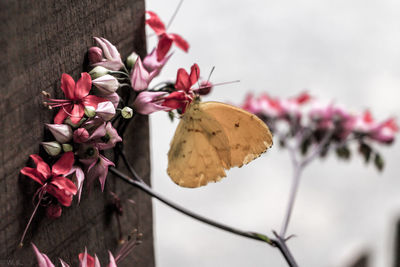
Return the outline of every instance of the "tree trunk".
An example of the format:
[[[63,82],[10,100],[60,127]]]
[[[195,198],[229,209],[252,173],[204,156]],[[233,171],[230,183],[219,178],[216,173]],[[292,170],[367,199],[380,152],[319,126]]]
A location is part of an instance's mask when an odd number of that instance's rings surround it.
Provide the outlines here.
[[[99,0],[67,1],[63,0],[19,1],[0,1],[0,80],[1,84],[0,101],[0,266],[11,265],[35,266],[36,262],[30,243],[32,242],[57,265],[60,258],[75,267],[78,261],[77,255],[87,247],[89,253],[98,255],[103,267],[108,263],[108,250],[115,254],[118,247],[118,227],[115,213],[111,212],[109,207],[113,200],[108,191],[116,192],[122,200],[124,214],[121,218],[122,232],[125,236],[137,227],[143,235],[143,242],[118,266],[154,266],[152,226],[152,210],[150,198],[117,180],[109,174],[104,192],[101,191],[97,182],[89,194],[84,188],[80,205],[75,197],[71,207],[63,209],[62,216],[57,220],[46,219],[45,209],[41,207],[35,217],[26,237],[24,248],[17,248],[22,233],[34,208],[32,197],[38,186],[33,180],[19,174],[21,168],[30,164],[29,155],[40,153],[39,143],[44,139],[44,123],[51,123],[54,113],[43,107],[41,91],[47,91],[57,98],[63,98],[60,83],[62,73],[68,73],[76,80],[80,77],[80,73],[87,70],[86,50],[94,44],[93,36],[105,37],[116,46],[124,58],[133,50],[142,56],[146,53],[144,23],[144,0]],[[135,117],[127,132],[124,141],[130,161],[149,184],[150,173],[148,120],[146,116]],[[128,199],[134,200],[136,204],[129,203]]]

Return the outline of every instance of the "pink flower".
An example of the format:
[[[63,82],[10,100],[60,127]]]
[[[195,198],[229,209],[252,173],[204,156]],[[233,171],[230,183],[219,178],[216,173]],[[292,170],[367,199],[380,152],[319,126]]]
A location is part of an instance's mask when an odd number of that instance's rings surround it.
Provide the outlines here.
[[[29,177],[41,185],[45,190],[48,193],[55,197],[61,205],[66,206],[70,206],[72,201],[73,195],[77,194],[77,189],[74,183],[63,175],[68,174],[71,169],[74,162],[74,156],[73,152],[67,152],[53,165],[51,171],[49,166],[44,162],[40,156],[34,154],[30,156],[34,161],[36,165],[36,168],[24,167],[21,171],[22,174]]]
[[[154,70],[154,77],[158,75],[163,67],[171,57],[172,56],[172,52],[170,55],[166,56],[161,60],[159,61],[157,58],[157,51],[156,49],[152,49],[154,50],[148,55],[144,58],[143,63],[144,66],[151,74]]]
[[[158,16],[157,14],[151,11],[146,11],[150,18],[146,19],[146,24],[150,26],[155,32],[159,38],[159,42],[156,50],[157,52],[157,61],[161,61],[165,57],[169,50],[172,44],[173,43],[181,49],[188,53],[189,45],[180,35],[172,33],[166,33],[166,28],[164,24]]]
[[[85,247],[85,252],[79,254],[80,267],[101,267],[100,264],[98,257],[95,255],[94,259],[89,253],[88,255],[87,250]],[[117,267],[115,260],[110,251],[109,253],[109,263],[108,267]]]
[[[171,108],[166,107],[161,104],[164,102],[163,96],[167,95],[167,93],[163,92],[157,92],[143,91],[137,96],[133,104],[133,106],[136,112],[142,114],[147,115],[157,111],[163,110],[166,111],[171,110]]]
[[[379,142],[384,143],[390,144],[394,141],[395,135],[399,130],[399,129],[394,118],[391,118],[379,124],[372,130],[371,137],[371,138]]]
[[[149,84],[151,81],[155,76],[155,70],[151,73],[148,72],[144,67],[140,58],[138,58],[131,73],[131,84],[132,88],[136,91],[141,91],[147,89]]]
[[[101,150],[109,149],[115,147],[115,144],[122,141],[122,139],[118,134],[118,133],[115,128],[114,129],[111,123],[112,122],[108,122],[105,127],[105,130],[106,132],[104,136],[100,138],[101,139],[97,142],[96,146]]]
[[[98,178],[100,182],[102,191],[104,191],[104,188],[106,179],[108,172],[108,167],[111,166],[115,166],[115,164],[111,161],[102,155],[100,153],[99,156],[97,160],[93,161],[91,165],[88,168],[86,177],[87,177],[89,185],[90,183],[91,185],[93,181]]]
[[[257,114],[261,112],[261,110],[259,102],[254,96],[252,93],[247,94],[247,95],[243,104],[241,107],[243,109],[247,111],[252,113]]]
[[[99,260],[97,256],[93,257],[89,254],[88,255],[87,250],[85,247],[85,252],[78,255],[79,261],[79,266],[82,267],[101,267]],[[46,254],[40,252],[36,246],[32,243],[31,243],[35,253],[38,262],[38,266],[41,267],[53,267],[55,266],[50,260]],[[108,267],[117,267],[116,262],[110,251],[109,253],[109,262]],[[68,267],[70,266],[61,259],[60,260],[62,267]]]
[[[50,260],[46,254],[40,252],[36,246],[32,243],[31,244],[36,256],[38,264],[39,267],[53,267],[55,266]]]
[[[87,73],[81,73],[81,77],[76,84],[70,75],[63,73],[61,81],[61,88],[63,91],[66,98],[65,100],[55,99],[50,99],[51,103],[49,105],[52,107],[61,107],[54,119],[54,123],[58,124],[62,124],[67,117],[70,117],[71,122],[74,124],[78,124],[84,115],[85,106],[91,106],[97,108],[98,103],[106,101],[105,99],[93,95],[89,95],[92,85],[91,76]]]
[[[365,134],[370,134],[371,131],[377,126],[374,120],[370,111],[366,110],[363,114],[356,117],[354,128],[354,131],[358,133]]]
[[[118,51],[114,45],[104,38],[93,37],[102,50],[105,58],[102,58],[100,62],[94,63],[90,65],[95,66],[101,66],[108,69],[116,71],[120,70],[123,66],[124,65],[121,59],[120,53]],[[97,60],[97,57],[96,59],[93,60]]]
[[[266,94],[262,94],[259,98],[259,107],[261,114],[265,115],[265,116],[273,118],[277,118],[283,116],[284,109],[283,108],[280,100],[275,98],[273,98]]]

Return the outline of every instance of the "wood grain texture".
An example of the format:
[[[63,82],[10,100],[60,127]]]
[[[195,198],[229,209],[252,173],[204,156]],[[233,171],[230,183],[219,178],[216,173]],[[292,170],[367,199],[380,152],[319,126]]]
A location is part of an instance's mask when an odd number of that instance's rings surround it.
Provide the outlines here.
[[[76,266],[78,253],[82,252],[86,246],[92,255],[96,253],[104,266],[108,261],[107,249],[114,253],[118,245],[118,233],[116,219],[107,209],[112,199],[106,190],[111,190],[119,194],[124,205],[124,214],[122,218],[123,233],[127,234],[133,229],[138,227],[143,234],[143,243],[135,249],[128,259],[124,260],[119,266],[154,266],[152,226],[152,210],[150,198],[108,175],[104,194],[96,183],[90,195],[85,189],[79,206],[75,199],[71,208],[64,208],[62,217],[54,221],[44,217],[44,209],[40,209],[27,235],[24,248],[16,249],[19,239],[33,209],[32,196],[38,186],[28,178],[20,175],[19,170],[27,164],[29,155],[39,152],[39,143],[44,137],[44,123],[51,121],[53,113],[41,106],[42,98],[40,92],[44,90],[59,98],[63,97],[60,87],[61,73],[67,73],[77,79],[80,73],[87,70],[85,54],[88,48],[94,44],[92,36],[102,36],[116,45],[124,58],[133,50],[142,55],[145,53],[144,8],[144,0],[70,0],[46,0],[36,1],[0,1],[0,148],[0,266],[11,264],[27,266],[35,265],[34,255],[29,243],[33,242],[58,265],[58,258],[62,258],[72,266]],[[150,175],[148,121],[146,116],[135,117],[129,128],[125,139],[126,145],[132,148],[128,154],[131,161],[139,173],[149,182]],[[133,199],[137,205],[128,204],[127,199]]]

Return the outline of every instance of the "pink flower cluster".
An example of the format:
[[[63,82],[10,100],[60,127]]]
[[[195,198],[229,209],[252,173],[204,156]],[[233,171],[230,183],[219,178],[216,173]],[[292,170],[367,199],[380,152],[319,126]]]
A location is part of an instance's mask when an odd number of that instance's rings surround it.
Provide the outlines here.
[[[350,141],[357,141],[360,147],[360,151],[368,160],[372,149],[372,143],[385,144],[390,144],[395,140],[395,136],[399,129],[394,118],[390,118],[382,121],[376,121],[368,110],[362,113],[354,114],[343,108],[334,104],[322,104],[322,102],[312,97],[306,92],[294,97],[285,99],[273,98],[267,94],[263,94],[256,98],[252,94],[248,94],[241,108],[256,114],[266,122],[270,128],[278,137],[283,145],[290,138],[301,138],[303,153],[307,152],[309,146],[320,143],[325,137],[329,137],[325,145],[328,148],[331,144],[336,144],[339,156],[348,157],[347,144]],[[344,149],[346,149],[345,154],[340,154]],[[325,155],[321,152],[321,156]]]
[[[87,251],[85,247],[85,252],[79,254],[79,266],[82,267],[101,267],[100,262],[97,256],[93,257],[89,254],[88,255]],[[39,267],[53,267],[55,266],[51,261],[46,254],[40,252],[36,246],[32,243],[32,246],[35,253],[38,264]],[[109,262],[108,267],[117,267],[117,266],[116,262],[111,252],[109,252]],[[61,259],[60,260],[61,266],[64,267],[69,267],[69,265]]]

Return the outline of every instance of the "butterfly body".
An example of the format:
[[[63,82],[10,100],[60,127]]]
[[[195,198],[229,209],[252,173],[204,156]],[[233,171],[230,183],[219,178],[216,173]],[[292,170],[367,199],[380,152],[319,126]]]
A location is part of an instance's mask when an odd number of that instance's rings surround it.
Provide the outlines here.
[[[191,104],[186,111],[181,120],[174,135],[168,155],[169,162],[167,172],[174,182],[183,187],[197,187],[206,185],[209,182],[216,182],[226,176],[225,171],[226,170],[236,166],[240,167],[256,158],[268,149],[272,144],[272,136],[267,126],[255,115],[236,107],[222,103],[216,102],[202,102],[195,100]]]

